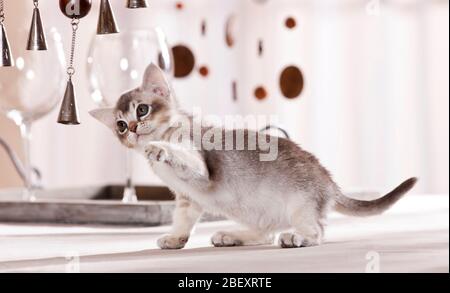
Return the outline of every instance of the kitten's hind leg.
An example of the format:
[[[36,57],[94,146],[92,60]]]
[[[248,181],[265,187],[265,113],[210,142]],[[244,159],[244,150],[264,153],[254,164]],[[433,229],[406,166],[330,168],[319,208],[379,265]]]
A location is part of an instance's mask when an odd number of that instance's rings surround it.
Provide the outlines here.
[[[173,216],[173,220],[172,229],[171,233],[160,238],[157,243],[161,249],[179,249],[184,248],[190,236],[192,230],[194,226],[202,214],[202,210],[200,206],[187,198],[183,196],[177,196],[176,207]]]
[[[302,206],[295,209],[292,209],[289,213],[290,222],[294,230],[293,232],[280,234],[278,241],[279,246],[283,248],[291,248],[310,247],[320,245],[322,241],[323,231],[323,227],[319,215],[315,211],[313,207]]]
[[[221,247],[244,246],[252,246],[273,244],[274,239],[273,235],[258,232],[250,230],[244,230],[241,231],[217,232],[211,239],[212,244],[216,247]]]

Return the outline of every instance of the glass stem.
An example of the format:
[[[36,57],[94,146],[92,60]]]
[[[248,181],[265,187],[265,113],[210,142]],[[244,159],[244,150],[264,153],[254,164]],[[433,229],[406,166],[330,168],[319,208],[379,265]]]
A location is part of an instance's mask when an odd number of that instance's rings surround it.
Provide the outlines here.
[[[23,194],[23,201],[35,201],[35,196],[32,181],[32,171],[30,153],[31,131],[31,124],[27,122],[21,123],[20,129],[23,145],[24,154],[23,161],[23,165],[25,177],[25,188]]]
[[[133,177],[133,155],[132,150],[128,149],[126,151],[126,183],[123,196],[123,200],[121,200],[125,203],[128,203],[137,202],[137,196],[132,177]]]
[[[129,188],[133,187],[132,177],[133,175],[133,169],[132,154],[130,149],[127,149],[126,152],[126,175],[127,179],[126,183],[126,187]]]

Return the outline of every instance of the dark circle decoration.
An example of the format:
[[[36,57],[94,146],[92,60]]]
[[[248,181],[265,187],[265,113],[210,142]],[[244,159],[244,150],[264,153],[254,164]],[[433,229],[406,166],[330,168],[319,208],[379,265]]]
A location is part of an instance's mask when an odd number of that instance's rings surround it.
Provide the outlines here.
[[[207,32],[207,22],[206,20],[202,20],[201,27],[201,34],[202,36],[206,36]]]
[[[184,8],[184,3],[180,1],[176,3],[176,8],[179,10],[183,10]]]
[[[61,11],[66,17],[71,18],[75,18],[79,19],[84,17],[89,13],[92,6],[92,0],[59,0],[59,6]]]
[[[230,48],[234,47],[235,43],[235,37],[236,23],[236,19],[235,15],[230,15],[232,16],[229,16],[226,22],[225,29],[225,40],[228,47]]]
[[[206,77],[209,75],[209,68],[207,66],[203,66],[199,68],[199,72],[201,76]]]
[[[172,50],[174,61],[174,74],[176,78],[182,78],[186,77],[190,75],[194,69],[195,65],[195,57],[193,53],[187,46],[182,45],[178,45],[174,47],[173,46]]]
[[[285,26],[289,29],[293,29],[297,26],[297,22],[296,22],[295,18],[291,17],[288,17],[285,22]]]
[[[280,79],[280,88],[282,93],[286,98],[291,99],[297,98],[302,93],[304,86],[304,80],[303,75],[301,71],[298,67],[294,66],[289,66],[284,69],[281,74]]]
[[[260,86],[256,88],[254,92],[255,97],[259,100],[263,100],[266,99],[268,95],[267,90],[262,86]]]
[[[261,38],[258,42],[258,56],[262,57],[264,54],[264,42]]]
[[[237,81],[233,81],[232,84],[232,95],[233,101],[237,101],[238,99],[238,94]]]

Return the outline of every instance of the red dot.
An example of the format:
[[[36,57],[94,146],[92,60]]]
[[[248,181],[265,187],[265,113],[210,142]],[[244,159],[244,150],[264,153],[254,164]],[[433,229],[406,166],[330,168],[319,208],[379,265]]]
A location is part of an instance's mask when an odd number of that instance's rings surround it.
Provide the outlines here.
[[[207,77],[209,75],[209,71],[208,67],[204,66],[200,67],[199,70],[200,75],[204,76],[202,77]]]
[[[266,89],[263,87],[261,86],[256,88],[254,93],[255,97],[259,100],[264,100],[267,96],[268,95]]]
[[[182,10],[184,8],[184,4],[182,2],[178,2],[176,3],[176,7],[178,10]]]
[[[290,29],[291,29],[295,28],[297,24],[295,19],[292,17],[288,17],[285,22],[286,27]]]

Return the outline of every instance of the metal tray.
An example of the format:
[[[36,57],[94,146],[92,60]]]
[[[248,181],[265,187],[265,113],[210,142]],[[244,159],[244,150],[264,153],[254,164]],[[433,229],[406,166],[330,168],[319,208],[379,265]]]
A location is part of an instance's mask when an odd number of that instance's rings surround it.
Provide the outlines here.
[[[170,224],[175,205],[174,196],[167,187],[155,186],[140,186],[136,187],[137,194],[139,201],[135,203],[121,203],[124,186],[112,186],[49,190],[38,190],[36,194],[37,200],[33,202],[26,202],[21,200],[21,189],[0,190],[0,222],[26,223],[78,224],[89,225],[155,226]],[[221,218],[205,215],[203,221],[219,220]]]

